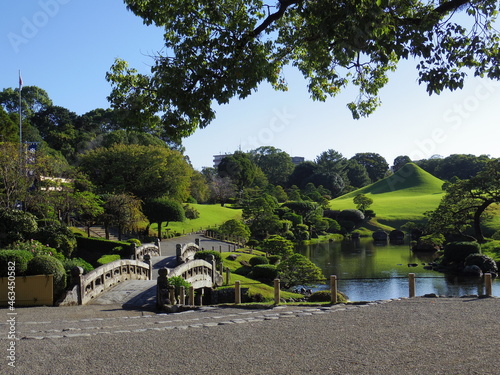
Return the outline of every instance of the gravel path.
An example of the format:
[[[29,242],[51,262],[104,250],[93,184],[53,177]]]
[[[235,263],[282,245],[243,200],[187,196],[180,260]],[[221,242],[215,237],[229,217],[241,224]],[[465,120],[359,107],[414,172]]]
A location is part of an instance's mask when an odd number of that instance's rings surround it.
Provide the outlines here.
[[[16,369],[9,368],[5,354],[0,359],[1,374],[37,375],[58,374],[196,374],[343,374],[499,374],[498,355],[500,324],[500,298],[418,298],[375,302],[362,305],[340,305],[320,308],[291,306],[253,310],[217,307],[179,314],[158,314],[136,310],[123,310],[120,305],[97,306],[17,308],[16,313]],[[7,352],[9,341],[7,337],[7,310],[3,310],[4,318],[0,325],[0,343],[3,353]]]

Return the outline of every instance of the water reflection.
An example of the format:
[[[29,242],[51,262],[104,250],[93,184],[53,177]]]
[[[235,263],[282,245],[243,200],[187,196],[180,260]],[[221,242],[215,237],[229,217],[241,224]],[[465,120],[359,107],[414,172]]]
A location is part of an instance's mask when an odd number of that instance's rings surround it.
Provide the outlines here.
[[[371,239],[362,239],[297,246],[296,251],[306,256],[323,270],[324,276],[336,275],[338,279],[338,286],[340,290],[347,294],[352,301],[368,301],[407,297],[409,287],[407,277],[408,273],[415,273],[417,278],[416,295],[432,294],[451,296],[456,296],[484,294],[484,288],[482,280],[447,276],[434,271],[423,268],[434,260],[437,255],[432,253],[415,253],[410,250],[408,244],[398,245],[387,243],[376,243]],[[493,281],[493,295],[500,296],[500,282]],[[318,290],[328,286],[318,286]]]

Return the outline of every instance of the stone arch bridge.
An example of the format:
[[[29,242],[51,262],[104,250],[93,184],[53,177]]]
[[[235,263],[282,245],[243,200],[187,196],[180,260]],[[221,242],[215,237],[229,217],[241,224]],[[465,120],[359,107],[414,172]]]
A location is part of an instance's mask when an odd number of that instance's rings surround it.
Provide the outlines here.
[[[190,283],[196,289],[211,288],[222,285],[222,275],[216,270],[215,261],[209,262],[199,259],[193,259],[196,252],[202,250],[198,237],[194,242],[190,242],[183,244],[176,244],[174,256],[161,256],[162,251],[160,243],[141,245],[135,249],[134,259],[126,260],[118,260],[99,267],[85,275],[76,270],[73,276],[73,281],[75,285],[68,298],[72,303],[85,304],[121,304],[125,307],[151,307],[157,305],[157,282],[159,270],[164,269],[167,277],[180,276]]]

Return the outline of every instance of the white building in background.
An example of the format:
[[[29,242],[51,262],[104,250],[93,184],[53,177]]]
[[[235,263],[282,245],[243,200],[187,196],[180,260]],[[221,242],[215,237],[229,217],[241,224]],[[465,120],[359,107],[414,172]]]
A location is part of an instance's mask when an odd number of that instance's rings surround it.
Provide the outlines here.
[[[224,157],[231,156],[234,154],[224,154],[222,155],[214,155],[213,158],[213,167],[216,168],[217,168],[220,163]]]
[[[293,156],[295,157],[291,157],[292,161],[294,165],[297,165],[305,161],[305,158],[303,157],[297,156]]]

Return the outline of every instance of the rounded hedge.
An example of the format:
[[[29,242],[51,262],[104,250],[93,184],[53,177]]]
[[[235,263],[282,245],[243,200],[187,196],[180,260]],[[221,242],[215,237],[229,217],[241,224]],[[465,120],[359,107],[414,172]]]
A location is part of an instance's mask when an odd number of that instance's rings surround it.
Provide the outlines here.
[[[268,257],[269,263],[270,264],[275,265],[279,264],[282,259],[282,257],[278,255],[271,255]]]
[[[57,250],[62,253],[65,257],[69,258],[77,246],[76,238],[71,230],[67,227],[63,225],[59,224],[51,224],[44,227],[40,227],[35,235],[35,239]]]
[[[68,259],[64,260],[63,264],[65,269],[67,273],[71,273],[72,269],[75,267],[80,267],[84,270],[84,274],[85,274],[95,269],[94,268],[90,263],[89,263],[83,259],[79,258],[71,258],[73,259]]]
[[[477,253],[475,254],[471,254],[467,256],[463,265],[468,266],[475,265],[479,267],[483,273],[497,273],[498,269],[496,262],[488,256],[481,254]]]
[[[15,276],[23,276],[27,270],[28,262],[33,258],[33,254],[31,252],[24,250],[0,250],[0,277],[5,277],[9,276],[8,266],[9,268],[9,262],[15,262]]]
[[[216,264],[218,265],[222,263],[222,258],[221,254],[217,251],[213,250],[203,250],[195,253],[194,258],[195,259],[201,259],[206,261],[210,261],[208,259],[210,255],[214,256],[215,261],[216,259]]]
[[[45,255],[42,255],[32,258],[28,263],[26,275],[53,275],[54,279],[54,297],[56,298],[62,292],[63,292],[66,286],[66,272],[63,265],[60,261],[53,257]]]
[[[18,241],[22,241],[28,238],[31,238],[33,234],[37,231],[38,227],[35,216],[27,212],[16,210],[12,210],[0,209],[0,245],[6,245]]]
[[[135,238],[129,238],[131,239],[126,240],[127,243],[134,244],[137,246],[140,246],[142,244],[140,240]]]
[[[475,242],[449,242],[444,248],[443,263],[447,264],[456,263],[460,263],[464,262],[467,257],[472,254],[480,253],[481,249],[479,243]]]
[[[252,268],[251,277],[255,279],[260,280],[271,281],[277,278],[278,272],[277,268],[275,265],[267,264],[261,264],[257,265]]]
[[[113,261],[120,260],[121,258],[119,254],[106,254],[108,255],[104,255],[97,260],[98,265],[102,265],[113,262]]]
[[[262,264],[268,264],[270,263],[267,257],[263,256],[255,256],[251,258],[250,257],[249,263],[253,266],[259,265]]]

